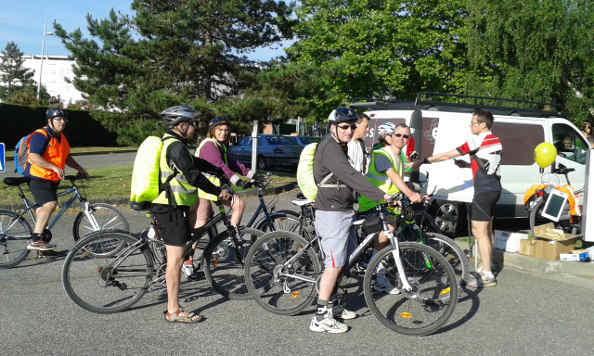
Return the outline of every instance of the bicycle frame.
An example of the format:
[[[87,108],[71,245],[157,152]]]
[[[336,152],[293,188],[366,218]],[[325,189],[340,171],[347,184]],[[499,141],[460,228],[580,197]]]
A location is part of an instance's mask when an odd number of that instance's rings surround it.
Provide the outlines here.
[[[93,228],[99,230],[99,226],[94,216],[89,213],[88,205],[89,205],[88,201],[84,198],[82,196],[77,186],[73,184],[74,185],[63,191],[57,193],[58,198],[71,194],[73,195],[63,204],[61,208],[48,224],[47,229],[51,230],[56,223],[77,199],[83,204],[83,211],[87,218],[91,223]],[[25,211],[29,216],[34,224],[36,223],[36,219],[33,213],[34,210],[40,207],[38,203],[32,204],[25,195],[20,186],[19,185],[20,196],[24,203],[25,207]]]
[[[397,233],[391,233],[385,220],[382,204],[376,207],[382,224],[382,230],[389,240],[393,248],[392,252],[403,288],[407,292],[412,291],[412,287],[408,282],[400,257],[399,250],[399,243],[396,237],[402,230],[400,226],[396,232]],[[319,249],[323,256],[323,251],[320,246],[319,237],[307,242],[305,246],[300,249],[300,251],[284,263],[280,269],[279,276],[287,277],[296,279],[311,283],[317,283],[317,281],[320,277],[316,279],[297,274],[291,274],[282,272],[284,268],[290,265],[307,251],[311,247],[314,242],[318,242]],[[350,269],[359,258],[365,249],[371,244],[378,234],[379,233],[370,233],[365,238],[355,249],[350,255],[346,265],[342,269],[341,273],[346,270]],[[363,223],[363,219],[353,222],[353,227]]]

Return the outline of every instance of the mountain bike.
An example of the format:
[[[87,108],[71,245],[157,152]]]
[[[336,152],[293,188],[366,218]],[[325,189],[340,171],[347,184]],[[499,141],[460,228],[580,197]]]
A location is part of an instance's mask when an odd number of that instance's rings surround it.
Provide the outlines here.
[[[102,231],[94,233],[75,245],[65,259],[62,271],[62,281],[66,294],[78,305],[84,309],[97,313],[113,313],[127,309],[139,300],[146,292],[165,288],[166,252],[158,222],[152,214],[148,214],[151,220],[149,226],[141,233],[135,234],[119,231]],[[229,299],[249,299],[243,273],[243,261],[251,244],[263,233],[258,230],[247,227],[236,228],[232,226],[223,205],[218,203],[219,212],[205,225],[192,231],[189,239],[184,246],[186,256],[192,252],[194,244],[205,244],[201,265],[206,279],[216,292]],[[93,254],[86,252],[96,250],[96,246],[110,246],[125,246],[110,254]],[[227,229],[214,236],[212,227],[221,221]]]
[[[569,233],[578,235],[581,234],[581,214],[580,197],[584,189],[574,190],[568,177],[568,173],[573,172],[575,168],[567,168],[563,164],[559,164],[559,166],[552,169],[551,173],[564,176],[567,184],[555,186],[551,184],[543,184],[543,178],[544,170],[541,170],[540,184],[533,185],[525,192],[524,199],[524,204],[527,208],[529,212],[530,233],[534,235],[534,227],[552,220],[556,229],[562,229],[565,233]],[[546,204],[553,190],[558,191],[557,196],[553,197],[552,202],[549,206],[555,211],[554,218],[548,214],[548,218],[542,215]]]
[[[295,223],[299,221],[299,213],[292,210],[274,210],[279,199],[278,195],[266,202],[264,198],[264,192],[266,188],[270,183],[271,179],[271,173],[267,172],[264,174],[257,174],[252,181],[247,185],[248,187],[252,185],[256,187],[259,203],[256,209],[252,214],[247,223],[243,226],[246,228],[252,228],[264,232],[290,229]],[[203,249],[198,245],[192,258],[194,271],[200,270],[200,265],[202,258]],[[215,236],[218,234],[216,225],[211,226],[210,236]]]
[[[26,196],[21,185],[30,182],[28,177],[6,177],[3,182],[8,186],[17,187],[20,197],[23,201],[25,207],[22,211],[0,210],[0,268],[8,268],[16,266],[26,258],[29,252],[26,247],[30,241],[32,232],[31,226],[34,226],[36,221],[34,212],[40,204],[33,204]],[[57,194],[58,198],[68,195],[72,195],[62,206],[58,212],[49,223],[41,238],[47,241],[51,240],[51,230],[67,210],[78,199],[81,204],[81,210],[76,216],[73,223],[72,231],[74,242],[78,241],[89,233],[108,229],[129,230],[129,225],[125,217],[112,205],[101,203],[91,203],[82,195],[76,183],[80,176],[68,175],[63,179],[69,181],[71,186]]]
[[[366,269],[363,280],[363,288],[365,299],[370,310],[383,325],[399,333],[410,335],[429,335],[445,324],[455,309],[458,292],[456,276],[452,267],[446,259],[434,249],[422,244],[410,242],[401,242],[398,237],[402,231],[399,226],[395,233],[391,233],[385,220],[387,203],[374,207],[375,213],[353,222],[353,227],[360,227],[364,235],[358,236],[359,244],[351,254],[340,274],[349,275],[358,274],[357,263],[363,255],[369,254],[380,230],[388,237],[391,244],[374,255]],[[264,234],[251,246],[245,261],[245,280],[249,292],[258,304],[267,311],[282,315],[295,315],[313,304],[319,291],[319,282],[322,274],[323,254],[318,236],[309,240],[295,233],[280,231]],[[375,291],[374,285],[380,263],[386,277],[401,291],[397,296]],[[400,199],[402,195],[398,194],[393,199]]]
[[[440,233],[440,229],[436,224],[433,217],[428,212],[432,200],[427,199],[418,204],[410,204],[407,198],[402,200],[406,204],[402,210],[400,222],[401,226],[401,233],[400,237],[403,241],[416,242],[425,244],[435,249],[443,255],[450,263],[454,269],[456,275],[459,282],[463,281],[468,271],[468,257],[456,242],[452,239]],[[292,221],[286,224],[284,230],[294,232],[306,238],[308,241],[315,237],[315,208],[313,202],[309,201],[301,194],[290,202],[301,209],[298,221]],[[363,267],[366,263],[362,261],[360,263]]]

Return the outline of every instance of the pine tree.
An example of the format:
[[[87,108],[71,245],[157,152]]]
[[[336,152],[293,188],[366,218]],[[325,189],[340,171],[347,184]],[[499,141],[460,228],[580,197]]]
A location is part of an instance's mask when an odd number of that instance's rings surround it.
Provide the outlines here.
[[[89,34],[98,40],[83,38],[80,29],[68,34],[60,24],[54,24],[55,32],[61,39],[76,61],[74,86],[86,94],[89,103],[106,107],[126,109],[130,112],[152,117],[165,107],[182,102],[203,101],[212,102],[221,97],[236,94],[248,85],[246,73],[258,71],[257,66],[246,59],[245,54],[252,49],[281,40],[290,33],[290,19],[291,7],[281,1],[265,0],[237,0],[215,1],[191,0],[134,0],[131,5],[136,15],[129,17],[111,11],[109,18],[99,21],[87,15]]]
[[[2,57],[0,63],[0,97],[3,101],[18,91],[28,86],[32,86],[33,82],[32,78],[35,73],[31,70],[23,67],[24,60],[23,58],[23,54],[19,49],[15,42],[10,41],[2,52]]]

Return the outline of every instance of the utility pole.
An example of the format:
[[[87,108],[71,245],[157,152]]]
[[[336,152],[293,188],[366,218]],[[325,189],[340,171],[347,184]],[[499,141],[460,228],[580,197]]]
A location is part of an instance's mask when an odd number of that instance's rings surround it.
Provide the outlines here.
[[[40,65],[39,74],[39,78],[37,86],[37,101],[39,104],[40,100],[40,92],[42,76],[44,57],[46,50],[46,36],[50,36],[53,35],[53,32],[47,32],[47,22],[45,22],[44,25],[42,40],[41,58]]]

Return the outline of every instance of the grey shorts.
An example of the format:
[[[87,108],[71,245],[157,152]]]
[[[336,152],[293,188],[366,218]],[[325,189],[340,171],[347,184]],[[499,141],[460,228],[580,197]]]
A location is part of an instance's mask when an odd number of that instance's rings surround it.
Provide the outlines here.
[[[335,268],[344,266],[350,253],[356,246],[356,237],[352,231],[351,227],[354,215],[354,211],[326,211],[316,210],[315,225],[317,235],[321,238],[321,243],[324,254],[324,262],[325,266]]]

